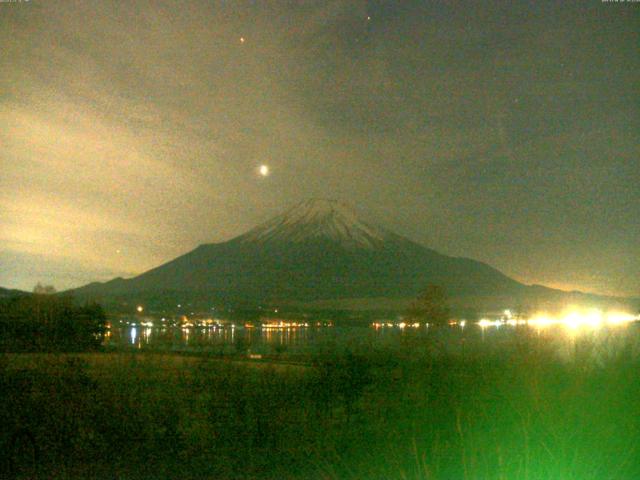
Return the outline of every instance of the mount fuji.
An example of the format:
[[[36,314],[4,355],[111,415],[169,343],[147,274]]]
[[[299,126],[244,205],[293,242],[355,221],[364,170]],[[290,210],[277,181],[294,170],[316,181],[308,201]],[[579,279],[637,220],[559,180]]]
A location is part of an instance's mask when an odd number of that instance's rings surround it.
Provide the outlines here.
[[[166,307],[187,302],[201,306],[224,303],[244,305],[333,302],[354,299],[366,302],[375,299],[411,299],[429,284],[443,285],[451,297],[516,299],[535,291],[546,296],[551,292],[565,293],[541,287],[528,287],[510,278],[487,264],[467,258],[446,256],[378,226],[362,221],[354,211],[340,202],[329,200],[307,200],[244,234],[222,243],[205,244],[171,261],[130,279],[119,278],[103,283],[93,283],[72,291],[78,297],[123,305],[137,302]]]

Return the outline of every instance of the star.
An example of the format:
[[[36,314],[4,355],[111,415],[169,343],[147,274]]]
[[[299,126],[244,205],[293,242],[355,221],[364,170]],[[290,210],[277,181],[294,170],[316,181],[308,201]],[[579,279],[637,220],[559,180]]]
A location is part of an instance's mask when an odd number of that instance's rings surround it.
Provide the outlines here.
[[[270,172],[270,170],[268,166],[266,165],[261,165],[259,168],[259,174],[264,177],[268,176]]]

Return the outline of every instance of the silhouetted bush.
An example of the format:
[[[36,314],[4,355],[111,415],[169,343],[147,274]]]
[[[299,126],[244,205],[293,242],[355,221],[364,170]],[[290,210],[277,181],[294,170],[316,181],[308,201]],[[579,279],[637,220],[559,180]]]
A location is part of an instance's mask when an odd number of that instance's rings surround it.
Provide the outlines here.
[[[106,318],[101,306],[97,304],[78,306],[68,297],[35,294],[0,300],[0,350],[5,351],[83,351],[95,349],[101,345],[105,331]]]

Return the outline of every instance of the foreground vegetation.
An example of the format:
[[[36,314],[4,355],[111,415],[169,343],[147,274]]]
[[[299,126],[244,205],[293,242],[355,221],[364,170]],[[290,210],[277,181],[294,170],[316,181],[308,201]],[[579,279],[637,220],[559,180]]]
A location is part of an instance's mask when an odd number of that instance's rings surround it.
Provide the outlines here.
[[[97,304],[76,305],[71,297],[57,296],[47,293],[36,293],[31,295],[18,295],[0,300],[0,351],[7,352],[66,351],[79,351],[96,350],[101,346],[106,328],[106,316],[101,306]]]
[[[110,356],[108,361],[95,361],[102,355],[37,355],[5,354],[0,365],[0,446],[4,452],[3,475],[26,478],[112,478],[311,479],[640,479],[640,361],[630,348],[600,356],[583,345],[569,361],[557,359],[542,339],[526,334],[495,352],[462,357],[427,355],[423,344],[406,345],[405,353],[372,351],[364,357],[347,354],[318,358],[312,367],[275,369],[200,358],[174,363],[165,356],[126,353]]]

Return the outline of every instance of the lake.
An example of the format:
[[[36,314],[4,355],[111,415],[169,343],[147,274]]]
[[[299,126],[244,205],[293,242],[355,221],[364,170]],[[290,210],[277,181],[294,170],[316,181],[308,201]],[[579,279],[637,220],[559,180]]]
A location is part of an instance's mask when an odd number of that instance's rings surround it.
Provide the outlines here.
[[[412,355],[470,355],[522,349],[534,344],[563,358],[569,359],[588,350],[590,358],[602,358],[621,352],[636,355],[640,352],[640,324],[634,321],[618,325],[568,327],[564,325],[550,325],[543,328],[526,325],[497,324],[481,326],[475,323],[434,328],[423,325],[415,327],[393,324],[351,326],[346,324],[299,327],[264,328],[259,325],[247,327],[241,323],[209,326],[152,326],[119,324],[111,327],[105,339],[105,345],[110,348],[219,354],[310,356],[350,352],[359,354],[374,351],[392,352],[401,356]]]

